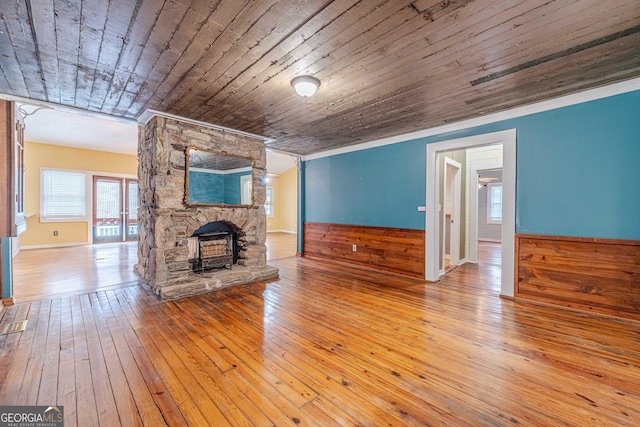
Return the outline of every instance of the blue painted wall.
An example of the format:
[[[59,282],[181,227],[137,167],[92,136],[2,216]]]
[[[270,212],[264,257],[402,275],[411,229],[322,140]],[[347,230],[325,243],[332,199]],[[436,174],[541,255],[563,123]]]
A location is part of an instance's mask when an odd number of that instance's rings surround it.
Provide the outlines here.
[[[424,213],[417,211],[417,206],[425,206],[426,144],[513,128],[517,128],[516,215],[516,232],[523,233],[627,239],[640,239],[640,93],[636,91],[604,99],[454,132],[305,162],[304,208],[306,221],[419,229],[424,229]]]
[[[424,213],[417,211],[417,205],[424,205],[426,186],[426,171],[425,166],[426,150],[424,142],[413,141],[344,154],[305,162],[306,186],[305,209],[307,221],[374,226],[420,229],[424,229]]]
[[[12,255],[11,238],[7,237],[0,238],[0,261],[2,264],[0,279],[1,297],[5,299],[13,297],[12,282],[13,277],[12,268]]]

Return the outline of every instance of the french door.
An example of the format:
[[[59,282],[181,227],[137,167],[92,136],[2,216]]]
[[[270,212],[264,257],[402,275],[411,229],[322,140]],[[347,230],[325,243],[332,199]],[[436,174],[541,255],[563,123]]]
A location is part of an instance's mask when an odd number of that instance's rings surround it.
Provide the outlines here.
[[[134,179],[100,176],[93,176],[93,243],[101,243],[131,241],[137,240],[138,234],[137,208],[138,204],[138,181]]]

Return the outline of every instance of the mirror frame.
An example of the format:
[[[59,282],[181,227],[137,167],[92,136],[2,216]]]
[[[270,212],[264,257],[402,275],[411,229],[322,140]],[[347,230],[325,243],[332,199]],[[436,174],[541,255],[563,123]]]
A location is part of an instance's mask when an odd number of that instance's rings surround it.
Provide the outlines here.
[[[188,206],[201,206],[224,207],[232,208],[241,207],[253,207],[255,203],[253,179],[255,171],[255,160],[249,157],[239,155],[231,154],[225,151],[202,149],[201,147],[189,146],[185,150],[185,161],[184,194],[184,204]],[[210,203],[202,202],[195,202],[189,201],[189,187],[190,159],[190,155],[192,151],[198,151],[210,153],[221,156],[249,160],[251,163],[251,175],[252,179],[251,194],[251,203],[249,204]]]

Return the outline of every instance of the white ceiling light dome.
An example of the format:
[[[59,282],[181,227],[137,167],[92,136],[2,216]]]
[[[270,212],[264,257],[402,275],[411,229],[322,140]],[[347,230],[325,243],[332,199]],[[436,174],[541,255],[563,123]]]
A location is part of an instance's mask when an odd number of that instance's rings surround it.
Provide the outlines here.
[[[297,76],[291,80],[291,84],[294,88],[297,94],[304,97],[308,97],[313,95],[316,91],[320,85],[320,81],[316,78],[308,75],[301,76]]]

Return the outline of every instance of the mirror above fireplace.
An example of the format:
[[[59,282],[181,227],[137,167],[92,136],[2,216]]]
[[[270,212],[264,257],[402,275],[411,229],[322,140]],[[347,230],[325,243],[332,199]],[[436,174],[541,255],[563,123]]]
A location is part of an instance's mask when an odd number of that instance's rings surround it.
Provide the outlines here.
[[[219,152],[201,150],[190,147],[186,149],[185,203],[189,205],[253,206],[252,177],[253,162],[251,159]]]

